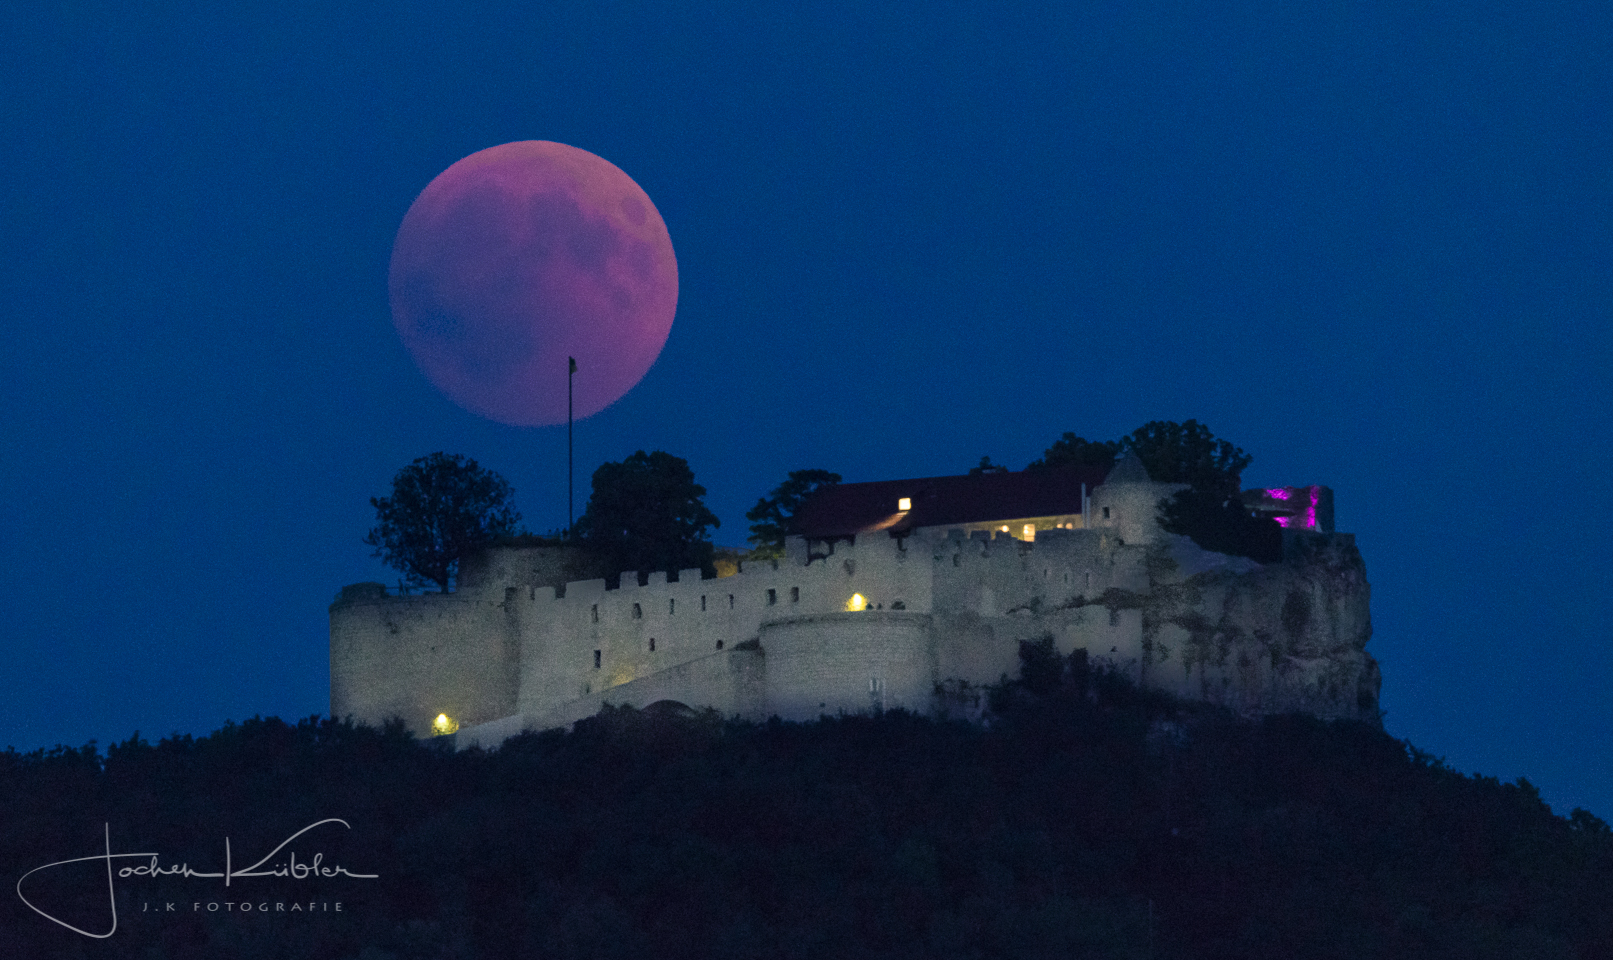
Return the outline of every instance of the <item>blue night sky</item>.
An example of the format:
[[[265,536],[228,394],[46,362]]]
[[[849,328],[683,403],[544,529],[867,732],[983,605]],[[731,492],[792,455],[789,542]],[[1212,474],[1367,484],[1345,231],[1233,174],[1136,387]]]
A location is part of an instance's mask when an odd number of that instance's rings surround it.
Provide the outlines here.
[[[24,4],[0,28],[0,279],[7,346],[0,361],[0,535],[10,570],[0,601],[0,743],[25,748],[208,731],[254,714],[300,717],[328,710],[327,605],[344,583],[395,579],[361,542],[395,470],[429,451],[463,452],[507,477],[532,530],[565,524],[565,428],[504,427],[461,410],[428,385],[392,329],[385,281],[393,236],[409,204],[433,177],[462,156],[508,140],[560,140],[608,158],[645,188],[666,221],[678,256],[681,300],[666,350],[635,391],[577,428],[579,491],[597,464],[655,448],[687,458],[721,521],[718,544],[745,542],[744,510],[793,469],[822,466],[855,481],[964,472],[984,454],[1019,469],[1065,431],[1113,439],[1152,419],[1198,419],[1254,456],[1245,485],[1328,483],[1367,560],[1388,730],[1466,771],[1533,781],[1560,813],[1578,805],[1613,817],[1613,650],[1602,499],[1613,458],[1608,365],[1613,356],[1613,8],[1604,2],[1297,5],[1277,2],[891,3],[547,4],[345,3]]]

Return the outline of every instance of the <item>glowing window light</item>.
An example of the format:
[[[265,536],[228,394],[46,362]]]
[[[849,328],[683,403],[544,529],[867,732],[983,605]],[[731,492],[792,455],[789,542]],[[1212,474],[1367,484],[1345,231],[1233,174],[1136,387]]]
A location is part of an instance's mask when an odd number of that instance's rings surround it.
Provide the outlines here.
[[[868,602],[864,596],[859,593],[854,593],[845,606],[846,611],[851,612],[863,611],[867,608]]]
[[[1023,528],[1023,539],[1030,541],[1035,539],[1035,524],[1025,524]]]
[[[911,511],[911,498],[904,497],[899,499],[898,504],[898,511]]]
[[[445,714],[440,713],[437,718],[433,721],[432,726],[433,735],[443,735],[455,733],[459,728],[458,722],[452,719]]]

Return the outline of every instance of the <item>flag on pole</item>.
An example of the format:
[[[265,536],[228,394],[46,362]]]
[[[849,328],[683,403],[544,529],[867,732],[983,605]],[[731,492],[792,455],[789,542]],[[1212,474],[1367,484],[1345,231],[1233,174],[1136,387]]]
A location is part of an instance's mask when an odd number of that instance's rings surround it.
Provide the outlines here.
[[[577,363],[574,358],[569,358],[569,373],[575,373],[578,369]]]

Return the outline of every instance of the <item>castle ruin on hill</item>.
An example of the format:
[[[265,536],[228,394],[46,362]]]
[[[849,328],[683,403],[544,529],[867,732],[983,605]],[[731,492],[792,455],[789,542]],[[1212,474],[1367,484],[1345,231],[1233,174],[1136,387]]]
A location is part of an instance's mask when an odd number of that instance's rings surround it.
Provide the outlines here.
[[[1370,654],[1369,584],[1352,535],[1332,532],[1332,492],[1323,486],[1253,490],[1244,500],[1283,524],[1283,560],[1268,564],[1208,551],[1157,526],[1156,504],[1182,486],[1151,482],[1139,462],[1130,457],[1111,467],[838,485],[803,511],[804,537],[790,537],[782,560],[744,562],[735,575],[704,580],[698,570],[623,576],[616,590],[601,580],[567,582],[567,548],[500,548],[464,562],[456,593],[396,596],[377,583],[345,587],[331,608],[331,714],[377,724],[396,716],[419,736],[456,728],[458,745],[496,745],[511,734],[567,725],[612,704],[646,707],[667,702],[752,718],[814,719],[820,715],[902,708],[920,712],[971,710],[981,686],[1017,672],[1019,642],[1050,636],[1061,654],[1084,648],[1091,662],[1114,666],[1145,686],[1255,714],[1295,711],[1378,723],[1379,668]]]

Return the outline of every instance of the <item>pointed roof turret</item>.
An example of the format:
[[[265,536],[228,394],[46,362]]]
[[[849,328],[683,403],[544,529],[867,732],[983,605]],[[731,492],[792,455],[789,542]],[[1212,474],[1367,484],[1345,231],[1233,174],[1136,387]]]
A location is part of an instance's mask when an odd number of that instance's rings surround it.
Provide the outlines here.
[[[1104,480],[1104,484],[1150,483],[1152,479],[1140,458],[1134,452],[1128,452],[1119,460]]]

